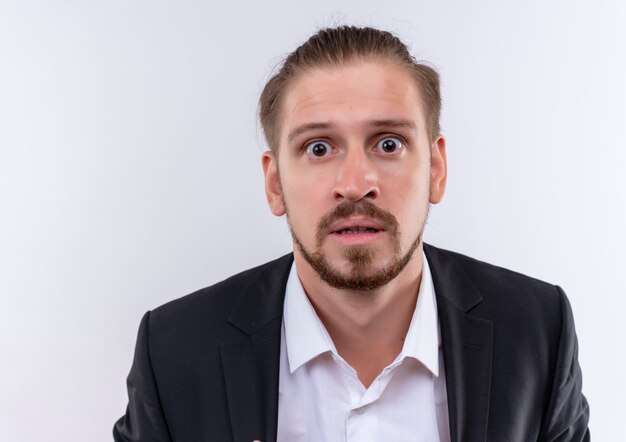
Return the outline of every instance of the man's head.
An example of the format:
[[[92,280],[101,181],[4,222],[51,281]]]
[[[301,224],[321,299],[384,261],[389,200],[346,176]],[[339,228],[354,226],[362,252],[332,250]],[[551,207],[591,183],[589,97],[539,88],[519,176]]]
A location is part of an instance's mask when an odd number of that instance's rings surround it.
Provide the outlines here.
[[[263,156],[267,197],[274,215],[287,214],[295,246],[296,263],[310,266],[323,281],[336,288],[363,291],[382,287],[397,276],[411,260],[416,249],[421,248],[421,238],[430,203],[440,202],[445,188],[446,174],[445,141],[439,133],[440,98],[437,73],[429,67],[415,63],[403,43],[389,33],[369,28],[342,27],[320,31],[288,56],[281,71],[269,81],[261,97],[260,108],[261,120],[270,148]]]

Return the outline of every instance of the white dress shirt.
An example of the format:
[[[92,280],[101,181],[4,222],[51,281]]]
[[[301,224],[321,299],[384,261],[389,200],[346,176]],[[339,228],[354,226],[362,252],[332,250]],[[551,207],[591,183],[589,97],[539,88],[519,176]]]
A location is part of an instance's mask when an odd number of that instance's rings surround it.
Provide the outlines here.
[[[428,262],[424,254],[422,277],[417,302],[402,350],[395,360],[381,372],[368,388],[364,387],[353,368],[338,354],[330,336],[317,315],[304,291],[293,263],[287,284],[284,306],[280,362],[278,429],[278,442],[347,442],[388,441],[392,442],[417,441],[429,442],[450,440],[446,388],[435,294]]]

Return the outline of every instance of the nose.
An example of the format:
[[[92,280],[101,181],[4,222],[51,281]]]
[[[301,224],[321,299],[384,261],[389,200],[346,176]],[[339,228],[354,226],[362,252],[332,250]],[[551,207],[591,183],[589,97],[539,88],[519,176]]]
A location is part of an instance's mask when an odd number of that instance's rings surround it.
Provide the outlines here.
[[[357,201],[363,198],[375,199],[379,196],[380,192],[378,184],[378,174],[374,164],[362,147],[348,150],[338,169],[335,184],[333,191],[334,197],[339,202],[346,200]]]

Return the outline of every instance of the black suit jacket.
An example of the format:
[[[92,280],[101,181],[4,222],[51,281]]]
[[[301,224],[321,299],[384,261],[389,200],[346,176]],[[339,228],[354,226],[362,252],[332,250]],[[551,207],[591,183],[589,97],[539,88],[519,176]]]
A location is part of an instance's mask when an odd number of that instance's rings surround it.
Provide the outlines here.
[[[582,380],[577,357],[577,344],[571,308],[561,288],[451,252],[424,245],[431,269],[437,301],[444,357],[451,435],[452,441],[589,441],[587,403],[581,392]],[[129,404],[125,415],[114,425],[114,441],[165,441],[188,442],[276,440],[281,325],[286,282],[293,259],[291,254],[159,307],[145,315],[140,326],[133,364],[128,379]]]

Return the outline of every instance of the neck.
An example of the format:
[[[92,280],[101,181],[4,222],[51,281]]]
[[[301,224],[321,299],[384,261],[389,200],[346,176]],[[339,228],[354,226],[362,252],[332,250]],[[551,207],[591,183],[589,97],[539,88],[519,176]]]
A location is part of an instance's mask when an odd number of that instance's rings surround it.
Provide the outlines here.
[[[312,269],[299,253],[294,253],[297,272],[304,289],[318,316],[326,328],[340,356],[356,370],[360,380],[367,388],[380,372],[394,360],[401,351],[415,308],[421,279],[423,259],[422,245],[420,244],[407,265],[398,276],[381,288],[365,292],[357,292],[332,288],[320,279],[316,272]]]

